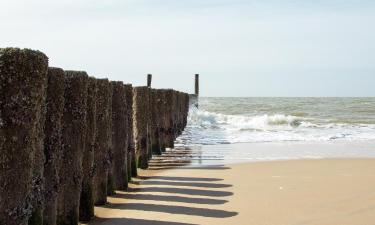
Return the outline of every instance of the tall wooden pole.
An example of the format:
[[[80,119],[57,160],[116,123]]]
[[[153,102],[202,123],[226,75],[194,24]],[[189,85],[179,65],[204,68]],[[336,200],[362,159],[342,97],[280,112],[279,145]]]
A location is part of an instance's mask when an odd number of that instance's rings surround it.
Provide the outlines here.
[[[198,96],[199,96],[199,74],[195,74],[195,95]]]
[[[152,78],[152,74],[148,74],[147,79],[147,87],[151,88]]]

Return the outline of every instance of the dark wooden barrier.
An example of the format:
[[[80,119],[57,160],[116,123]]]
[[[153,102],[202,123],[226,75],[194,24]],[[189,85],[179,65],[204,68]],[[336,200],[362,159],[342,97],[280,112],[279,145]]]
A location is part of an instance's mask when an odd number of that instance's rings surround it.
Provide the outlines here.
[[[127,156],[128,162],[128,179],[131,180],[131,177],[136,177],[137,175],[137,167],[135,149],[134,135],[133,128],[133,88],[131,84],[127,84],[123,86],[125,87],[126,100],[126,106],[128,122],[128,131],[127,129],[128,137],[128,158]]]
[[[174,148],[174,136],[175,132],[174,127],[174,115],[173,111],[175,104],[175,95],[173,90],[167,90],[165,94],[165,98],[166,102],[165,106],[166,108],[165,128],[165,132],[164,136],[165,140],[165,147],[168,148]]]
[[[159,89],[161,90],[158,90],[160,98],[158,109],[159,113],[159,132],[160,148],[162,153],[166,151],[167,141],[166,134],[167,115],[166,111],[167,109],[167,105],[166,96],[167,90],[163,89]]]
[[[108,154],[107,182],[107,195],[110,196],[114,195],[115,193],[115,189],[113,181],[112,167],[114,157],[113,154],[113,142],[112,121],[112,107],[113,87],[111,81],[109,84],[110,91],[109,89],[110,96],[109,99],[109,121],[110,119],[109,126],[109,131],[110,133],[108,143],[109,148],[108,149]]]
[[[150,89],[150,109],[151,107],[150,114],[151,118],[150,133],[151,153],[157,155],[161,155],[162,153],[160,141],[160,121],[159,117],[161,116],[160,103],[161,101],[160,96],[160,92],[156,89]]]
[[[73,224],[77,224],[79,219],[79,206],[82,183],[82,161],[86,140],[86,124],[87,102],[88,76],[85,72],[71,71],[65,71],[65,102],[64,111],[62,119],[62,155],[61,166],[59,171],[60,181],[58,197],[57,225]]]
[[[56,225],[57,202],[57,198],[59,183],[59,169],[61,166],[61,162],[62,148],[61,141],[62,119],[65,100],[64,96],[65,88],[65,75],[63,70],[59,68],[48,68],[48,84],[46,104],[46,112],[44,148],[45,159],[44,166],[45,189],[44,194],[45,199],[43,217],[43,224],[48,225]]]
[[[128,147],[128,118],[126,106],[127,105],[126,98],[126,94],[125,87],[122,82],[111,82],[113,87],[112,104],[112,131],[113,153],[113,162],[111,168],[111,179],[113,183],[114,189],[119,190],[126,190],[128,186],[128,169],[127,165]]]
[[[148,138],[149,106],[149,87],[135,87],[133,90],[133,124],[135,145],[136,161],[138,168],[144,169],[148,168],[148,161],[149,157],[148,148],[149,142]]]
[[[109,145],[111,133],[110,126],[111,122],[110,109],[110,100],[112,96],[110,85],[108,79],[97,79],[97,111],[96,116],[97,134],[95,143],[94,156],[94,203],[97,205],[102,205],[106,204],[107,200],[107,182],[108,178],[109,158],[108,151],[109,153],[110,143]]]
[[[97,81],[94,77],[89,77],[88,82],[87,100],[86,129],[85,147],[84,149],[82,165],[82,172],[83,176],[82,181],[82,186],[80,198],[79,217],[80,221],[88,222],[94,215],[94,194],[93,187],[94,165],[95,143],[96,138],[97,134],[96,119],[97,89]]]
[[[43,156],[43,151],[40,147],[43,143],[40,134],[43,133],[42,127],[43,111],[43,107],[46,95],[48,59],[43,53],[26,49],[5,48],[7,49],[0,49],[0,153],[0,224],[15,225],[26,225],[34,206],[33,203],[42,195],[33,191],[42,184],[41,171],[35,171],[35,168],[41,169],[40,159],[34,160],[36,157]]]
[[[107,195],[112,195],[117,190],[126,190],[130,179],[137,176],[137,168],[147,169],[149,159],[154,155],[161,155],[168,148],[173,148],[175,140],[183,131],[186,126],[189,107],[189,95],[170,89],[151,89],[151,75],[148,80],[149,87],[133,87],[129,84],[125,85],[121,82],[111,82],[107,79],[96,79],[88,76],[85,72],[67,71],[57,68],[48,68],[48,59],[42,52],[9,48],[0,50],[0,221],[0,225],[77,225],[78,221],[89,222],[94,215],[94,205],[104,205],[107,201]]]

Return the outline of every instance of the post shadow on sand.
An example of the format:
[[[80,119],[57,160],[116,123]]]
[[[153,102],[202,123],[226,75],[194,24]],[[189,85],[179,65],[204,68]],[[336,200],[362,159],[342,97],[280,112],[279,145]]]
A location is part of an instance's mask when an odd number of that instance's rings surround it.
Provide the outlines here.
[[[165,166],[167,167],[153,167],[148,169],[151,170],[164,170],[169,169],[186,170],[203,170],[201,169],[208,170],[224,170],[231,169],[228,167],[213,167],[215,166],[209,167],[205,167],[207,166],[202,167],[192,166],[186,167],[170,166],[172,167]]]
[[[223,181],[223,179],[217,178],[212,178],[194,177],[184,177],[166,176],[154,176],[150,177],[144,176],[139,176],[138,179],[147,180],[151,179],[156,180],[176,181],[196,182],[214,182]]]
[[[135,180],[131,181],[134,185],[125,192],[119,192],[113,197],[135,200],[134,202],[125,203],[109,204],[102,207],[108,209],[125,210],[124,215],[127,210],[132,211],[154,212],[181,215],[206,217],[207,218],[230,218],[238,215],[238,212],[206,208],[205,206],[214,205],[216,206],[225,204],[229,201],[221,198],[231,196],[234,192],[224,190],[233,186],[229,184],[216,183],[224,180],[219,178],[195,177],[157,176],[148,177],[144,176],[140,176]],[[196,164],[191,164],[192,160],[186,159],[181,160],[181,156],[187,156],[193,152],[185,151],[176,158],[168,157],[168,155],[172,156],[177,152],[173,151],[168,151],[162,155],[151,159],[149,170],[182,169],[219,170],[232,169],[224,165],[213,165],[207,166]],[[195,225],[185,223],[123,218],[108,219],[108,225],[126,224],[139,225]],[[174,205],[177,203],[189,203],[198,205],[201,207]],[[137,202],[137,200],[144,201],[153,201],[153,203]],[[142,185],[138,189],[136,185]],[[97,223],[103,225],[107,223]],[[175,203],[171,205],[167,203]]]
[[[194,216],[198,216],[214,218],[227,218],[232,217],[238,215],[238,212],[233,212],[222,210],[214,209],[200,208],[183,206],[159,205],[155,204],[135,203],[127,203],[125,204],[111,204],[105,207],[110,209],[131,210],[136,210],[152,212],[159,212],[172,214],[189,215]]]
[[[199,225],[197,224],[184,223],[174,222],[161,221],[153,220],[138,219],[124,218],[113,218],[107,219],[97,218],[89,225],[122,225],[126,224],[133,225]]]
[[[194,204],[213,205],[220,205],[224,204],[228,202],[227,200],[218,199],[206,198],[198,198],[184,197],[171,195],[169,196],[162,195],[144,194],[117,194],[116,197],[121,198],[128,199],[143,200],[147,200],[165,202],[171,202],[190,203]]]
[[[231,196],[234,194],[231,192],[225,191],[209,190],[197,189],[183,188],[163,187],[145,187],[141,188],[129,188],[129,192],[145,193],[150,192],[160,192],[167,193],[172,194],[170,193],[178,194],[182,194],[196,196],[217,197],[224,197]]]
[[[192,187],[211,188],[228,188],[233,186],[229,184],[212,183],[196,182],[189,182],[163,181],[151,180],[147,180],[145,181],[132,181],[133,185],[134,184],[140,185],[138,184],[147,185],[157,185],[170,186],[179,187],[183,186],[188,187]]]

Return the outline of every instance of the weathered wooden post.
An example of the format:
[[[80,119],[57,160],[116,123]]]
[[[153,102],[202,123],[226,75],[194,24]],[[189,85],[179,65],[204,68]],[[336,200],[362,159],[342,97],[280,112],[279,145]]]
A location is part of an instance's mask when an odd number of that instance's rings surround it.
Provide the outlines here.
[[[127,131],[128,135],[128,177],[130,181],[131,177],[136,177],[137,175],[137,167],[135,150],[135,146],[133,128],[133,88],[131,84],[127,84],[125,85],[126,103],[127,101],[126,107],[127,109],[128,127]]]
[[[152,74],[148,74],[147,77],[147,87],[151,88],[152,82]]]
[[[82,189],[80,197],[80,204],[79,217],[80,221],[87,222],[94,216],[94,197],[93,186],[94,158],[95,142],[97,133],[96,122],[96,112],[97,90],[97,81],[94,77],[89,77],[88,82],[87,107],[87,114],[86,119],[87,127],[86,132],[85,147],[83,157],[82,166],[83,174],[82,185]]]
[[[65,71],[65,91],[64,95],[65,99],[64,111],[62,119],[62,157],[59,178],[60,176],[60,188],[58,196],[57,217],[57,224],[77,224],[79,219],[79,198],[81,193],[82,181],[82,159],[85,148],[86,128],[87,94],[88,77],[86,72],[72,71]]]
[[[160,94],[159,90],[155,89],[151,89],[150,92],[150,113],[151,119],[150,130],[151,148],[151,152],[152,154],[161,155],[160,138],[160,117],[162,116],[160,112],[161,112],[160,107]]]
[[[199,87],[199,74],[196,74],[195,77],[195,93],[196,94],[190,95],[189,100],[189,104],[192,105],[193,105],[198,108],[199,104],[199,96],[200,92]]]
[[[168,117],[167,112],[168,108],[167,99],[167,94],[168,90],[167,89],[163,89],[162,92],[161,111],[162,109],[161,122],[160,136],[161,138],[161,148],[162,152],[165,152],[167,147],[167,129]]]
[[[43,217],[43,224],[48,225],[56,225],[57,203],[57,198],[59,183],[59,169],[61,165],[62,145],[61,141],[62,123],[62,119],[64,107],[65,77],[64,71],[59,68],[48,68],[48,84],[46,104],[46,114],[45,129],[44,152],[45,156],[44,169],[45,186],[44,195],[45,199]]]
[[[111,81],[109,81],[110,92],[109,105],[109,115],[110,119],[109,128],[110,133],[109,138],[108,159],[107,164],[108,168],[107,173],[107,196],[113,196],[115,193],[115,189],[114,184],[112,167],[114,158],[113,145],[113,133],[112,126],[113,128],[112,119],[112,113],[113,107],[112,109],[113,91],[113,86]]]
[[[126,94],[125,87],[123,82],[116,82],[112,81],[113,92],[112,103],[112,131],[113,153],[113,161],[111,166],[111,170],[112,179],[114,186],[115,190],[126,190],[128,186],[128,169],[127,165],[128,147],[128,124]]]
[[[143,169],[148,168],[148,162],[149,156],[148,149],[148,131],[149,109],[149,87],[135,87],[133,94],[133,123],[134,129],[135,149],[137,161],[137,167]]]
[[[187,126],[187,122],[189,113],[190,101],[190,95],[186,93],[185,94],[184,110],[184,116],[183,127],[185,128]]]
[[[34,157],[42,157],[44,160],[42,145],[43,147],[43,140],[39,134],[44,132],[42,129],[43,107],[46,96],[48,59],[43,53],[26,49],[6,48],[0,50],[0,158],[0,224],[15,225],[27,225],[29,217],[33,209],[32,201],[40,194],[32,192],[39,184],[37,175],[41,175],[40,171],[36,174],[33,168],[39,168],[44,165],[39,165],[40,160]]]
[[[34,156],[34,165],[31,169],[33,174],[32,185],[32,192],[31,199],[32,209],[32,213],[28,223],[30,225],[43,225],[44,198],[45,179],[44,178],[44,165],[45,161],[44,148],[44,131],[46,115],[46,107],[45,103],[47,92],[45,88],[44,97],[42,107],[42,109],[38,124],[40,126],[37,128],[38,136],[38,144]],[[47,79],[47,85],[48,83],[48,77]]]
[[[79,206],[82,183],[82,161],[85,148],[86,138],[86,124],[87,102],[88,76],[86,72],[74,71],[65,71],[65,102],[64,111],[62,119],[63,126],[62,131],[62,161],[60,169],[60,188],[58,198],[57,225],[78,224],[79,216]]]
[[[195,74],[195,94],[198,98],[199,94],[199,74]]]
[[[174,90],[168,89],[165,94],[165,105],[166,109],[165,110],[166,113],[164,134],[165,142],[165,147],[168,148],[174,148],[174,115],[173,111],[174,105]]]
[[[106,204],[107,200],[107,186],[109,158],[108,154],[110,146],[109,144],[111,132],[110,127],[111,120],[110,111],[110,99],[112,96],[110,85],[108,79],[97,79],[97,111],[96,116],[97,134],[95,143],[94,158],[94,166],[95,170],[94,177],[94,203],[97,205],[102,205]]]

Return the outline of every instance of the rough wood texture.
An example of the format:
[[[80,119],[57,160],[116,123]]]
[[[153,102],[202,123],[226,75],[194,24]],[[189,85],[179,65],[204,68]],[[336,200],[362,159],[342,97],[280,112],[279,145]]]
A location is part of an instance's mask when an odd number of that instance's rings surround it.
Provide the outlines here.
[[[128,126],[128,131],[127,129],[128,137],[128,176],[129,174],[128,179],[131,180],[131,177],[136,177],[137,175],[137,166],[136,161],[135,146],[133,128],[133,88],[131,84],[127,84],[123,86],[125,86],[126,102],[127,102],[126,106],[127,110]]]
[[[48,68],[48,59],[43,53],[26,49],[7,48],[0,50],[0,219],[0,225],[77,225],[79,220],[87,223],[94,215],[94,205],[104,205],[107,201],[107,195],[112,195],[117,190],[126,190],[131,177],[137,176],[137,168],[146,169],[153,154],[161,154],[167,148],[173,148],[175,139],[183,132],[186,125],[189,107],[189,95],[169,89],[152,89],[148,87],[134,87],[118,82],[110,82],[106,79],[89,78],[85,72],[73,71],[64,71],[58,68]]]
[[[127,158],[128,150],[128,120],[125,87],[122,82],[111,82],[113,87],[112,104],[112,132],[113,154],[113,161],[111,166],[112,176],[113,183],[116,190],[126,190],[128,186]]]
[[[82,188],[80,198],[80,204],[79,217],[80,221],[88,222],[92,218],[94,217],[94,202],[93,183],[94,167],[95,141],[97,132],[96,123],[96,112],[97,90],[96,79],[91,76],[88,80],[87,108],[86,124],[87,124],[85,144],[84,155],[83,153],[82,170],[83,177],[82,180]]]
[[[46,96],[48,59],[43,53],[26,49],[7,48],[5,49],[0,49],[0,153],[0,224],[15,225],[22,225],[26,224],[33,210],[33,203],[41,196],[41,192],[35,193],[36,188],[41,187],[42,182],[41,171],[36,174],[35,168],[40,168],[41,159],[37,159],[34,157],[43,157],[43,149],[39,148],[44,144],[41,138],[42,129],[43,107]]]
[[[174,131],[175,133],[174,126],[174,116],[173,112],[175,101],[174,95],[175,97],[175,95],[173,90],[167,90],[165,94],[165,101],[166,99],[165,105],[166,109],[165,110],[166,113],[164,133],[165,143],[165,147],[168,148],[174,148]]]
[[[95,205],[102,205],[106,204],[107,200],[107,185],[109,162],[109,144],[111,132],[110,127],[111,120],[110,113],[110,104],[111,92],[110,85],[108,79],[97,79],[97,110],[96,117],[97,133],[95,142],[94,167],[94,201]]]
[[[148,161],[149,157],[148,148],[148,132],[149,110],[149,87],[134,87],[133,106],[133,123],[135,146],[135,150],[137,165],[138,168],[144,169],[148,168]]]
[[[162,154],[160,142],[160,125],[161,109],[160,111],[161,103],[161,98],[160,94],[161,92],[156,89],[151,89],[150,92],[150,105],[151,109],[150,113],[151,117],[151,127],[150,125],[151,131],[151,150],[152,154],[160,155]]]
[[[161,152],[165,152],[166,150],[166,139],[167,141],[166,134],[166,125],[167,115],[166,110],[167,108],[166,103],[167,105],[166,98],[166,94],[167,90],[163,89],[159,89],[158,91],[160,96],[159,109],[160,113],[159,120],[159,134],[160,146]]]
[[[59,184],[59,173],[62,151],[61,139],[62,129],[62,123],[61,123],[64,107],[65,76],[63,70],[59,68],[48,68],[48,84],[46,104],[46,112],[44,148],[45,161],[44,166],[45,190],[44,194],[45,204],[43,215],[43,225],[56,225],[57,201],[57,196]]]
[[[110,196],[114,195],[115,194],[115,190],[112,172],[111,166],[112,166],[114,158],[113,153],[113,141],[112,120],[112,104],[113,88],[112,84],[110,81],[109,86],[110,90],[109,91],[110,96],[109,99],[109,131],[110,133],[108,143],[108,160],[107,169],[108,173],[107,178],[107,195]]]
[[[79,205],[82,182],[82,160],[85,147],[86,133],[87,92],[88,84],[88,77],[85,72],[67,71],[65,73],[66,78],[65,81],[66,86],[65,91],[65,104],[62,122],[63,122],[62,143],[63,148],[62,161],[60,171],[60,190],[58,196],[58,202],[57,225],[77,225],[79,218]]]

